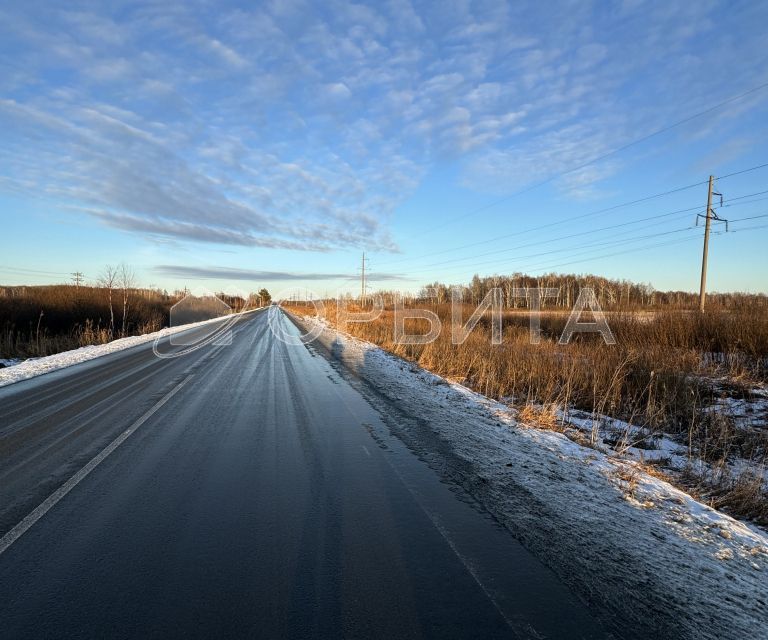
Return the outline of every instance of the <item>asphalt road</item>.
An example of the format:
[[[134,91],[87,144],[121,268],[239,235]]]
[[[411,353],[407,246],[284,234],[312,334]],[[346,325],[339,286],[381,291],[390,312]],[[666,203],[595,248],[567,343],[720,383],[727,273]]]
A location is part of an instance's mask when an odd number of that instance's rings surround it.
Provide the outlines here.
[[[146,345],[0,389],[0,538],[0,630],[2,638],[140,638],[163,637],[332,638],[591,638],[605,635],[584,606],[502,528],[456,488],[443,482],[388,431],[379,414],[317,351],[277,340],[269,330],[266,311],[245,316],[234,328],[231,346],[210,344],[181,357],[161,359]],[[275,319],[289,335],[299,335],[295,326],[277,310]],[[183,348],[162,343],[161,352],[176,353]]]

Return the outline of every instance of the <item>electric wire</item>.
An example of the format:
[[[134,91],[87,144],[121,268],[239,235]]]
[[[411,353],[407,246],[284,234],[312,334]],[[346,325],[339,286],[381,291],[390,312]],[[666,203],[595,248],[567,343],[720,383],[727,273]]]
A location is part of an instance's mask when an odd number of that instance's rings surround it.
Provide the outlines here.
[[[646,196],[586,213],[530,228],[450,248],[431,252],[410,258],[404,258],[378,263],[382,266],[411,262],[425,258],[483,245],[553,227],[594,216],[611,212],[618,209],[638,204],[684,191],[693,188],[707,184],[709,180],[706,180]],[[724,180],[736,176],[768,167],[768,162],[757,165],[717,177],[714,180]],[[758,195],[767,192],[763,191],[752,195]]]
[[[592,159],[571,168],[551,175],[546,179],[464,214],[443,223],[443,227],[491,208],[552,182],[559,178],[573,173],[664,133],[693,120],[717,110],[728,104],[734,102],[768,87],[768,83],[763,83],[744,92],[729,98],[723,101],[648,134]]]

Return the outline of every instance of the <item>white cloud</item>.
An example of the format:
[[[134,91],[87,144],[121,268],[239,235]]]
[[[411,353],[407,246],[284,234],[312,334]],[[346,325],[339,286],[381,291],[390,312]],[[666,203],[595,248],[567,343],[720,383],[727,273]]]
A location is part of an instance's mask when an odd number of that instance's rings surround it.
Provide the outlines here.
[[[160,236],[231,243],[286,243],[312,250],[364,246],[396,249],[388,231],[389,218],[434,164],[446,158],[459,161],[463,185],[479,190],[506,193],[571,169],[710,103],[715,86],[749,87],[767,73],[760,66],[763,43],[757,28],[735,41],[728,28],[716,28],[716,5],[658,1],[606,11],[589,3],[531,5],[497,2],[478,5],[462,1],[434,4],[390,0],[386,3],[331,3],[326,12],[300,0],[243,8],[183,2],[139,2],[120,12],[75,0],[64,9],[41,13],[21,5],[3,9],[0,57],[13,72],[0,77],[4,189],[26,190],[81,203],[104,224]],[[568,174],[554,184],[568,197],[594,197],[605,179],[623,168],[620,159]],[[761,107],[758,95],[710,119],[722,128]],[[726,17],[741,24],[764,24],[766,10],[755,3]],[[699,127],[699,136],[714,136],[715,127]]]
[[[247,66],[247,61],[233,49],[215,38],[198,37],[198,42],[206,49],[217,55],[228,64],[235,67],[243,67]]]
[[[338,82],[336,83],[331,83],[323,85],[323,89],[326,96],[335,99],[344,99],[350,97],[352,94],[347,85],[342,82]]]

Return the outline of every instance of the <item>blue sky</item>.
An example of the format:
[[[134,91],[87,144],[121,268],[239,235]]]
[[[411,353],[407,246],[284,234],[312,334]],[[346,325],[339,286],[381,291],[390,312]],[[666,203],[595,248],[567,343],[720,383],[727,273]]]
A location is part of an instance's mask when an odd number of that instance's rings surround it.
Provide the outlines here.
[[[356,290],[361,252],[369,254],[373,288],[415,289],[430,281],[464,282],[476,273],[588,272],[651,283],[659,289],[697,289],[702,231],[689,228],[707,199],[705,185],[603,212],[616,205],[768,163],[768,86],[624,149],[613,151],[768,82],[767,4],[756,2],[410,2],[345,3],[184,1],[50,3],[30,0],[0,6],[0,220],[3,232],[0,284],[62,282],[76,269],[93,281],[107,262],[132,264],[144,285],[238,289],[308,287],[321,294],[342,289]],[[767,217],[768,166],[717,181],[727,205],[719,214],[734,219],[730,233],[713,236],[709,281],[714,290],[768,291]]]

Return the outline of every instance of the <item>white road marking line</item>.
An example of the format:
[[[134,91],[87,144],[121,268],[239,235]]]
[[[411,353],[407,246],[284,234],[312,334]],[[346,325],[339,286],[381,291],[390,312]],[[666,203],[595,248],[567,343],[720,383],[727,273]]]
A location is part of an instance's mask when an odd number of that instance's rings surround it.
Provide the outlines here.
[[[369,451],[365,445],[361,445],[363,450],[364,450],[366,454],[370,457],[371,455],[370,451]]]
[[[177,393],[194,375],[190,375],[182,381],[114,440],[65,483],[53,493],[21,521],[0,539],[0,556],[4,552],[74,488],[79,483],[86,477],[105,459],[114,451],[133,433]]]

